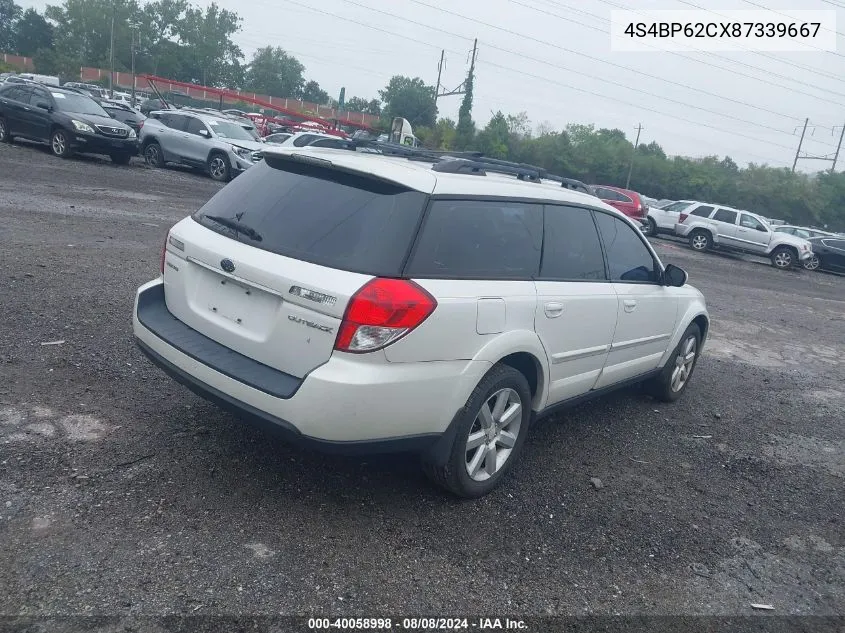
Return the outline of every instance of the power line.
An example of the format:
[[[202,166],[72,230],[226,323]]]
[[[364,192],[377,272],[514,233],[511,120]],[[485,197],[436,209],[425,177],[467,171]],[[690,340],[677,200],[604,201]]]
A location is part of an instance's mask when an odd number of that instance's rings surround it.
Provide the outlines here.
[[[561,70],[586,77],[592,80],[606,83],[651,97],[651,92],[609,79],[598,77],[592,74],[579,71],[513,51],[489,44],[489,47],[533,61],[547,65]],[[720,112],[664,96],[662,99],[685,107],[700,110],[721,117],[734,120],[739,122],[783,134],[790,134],[785,130]],[[354,0],[345,0],[350,4],[394,18],[401,19],[408,22],[457,37],[458,35],[437,27],[432,26],[379,9],[358,3]],[[793,121],[795,117],[787,117]],[[738,102],[744,105],[749,105],[743,102]]]
[[[721,14],[716,11],[711,9],[707,9],[686,0],[676,0],[683,4],[694,8],[700,10],[708,12],[720,17],[727,18],[724,14]],[[767,55],[759,51],[750,51],[765,57],[800,68],[806,68],[799,64],[797,64],[773,56]],[[835,51],[829,51],[806,44],[810,48],[815,49],[821,52],[830,53],[844,58],[845,56]],[[771,11],[767,7],[762,7],[765,9]]]
[[[716,67],[749,79],[784,89],[784,86],[764,78],[765,77],[773,77],[787,81],[819,91],[836,95],[845,98],[845,93],[840,93],[809,83],[783,75],[752,65],[709,52],[701,52],[708,56],[722,60],[758,71],[760,75],[752,75],[740,72],[732,68],[727,68],[723,66],[715,66]],[[712,63],[675,51],[668,51],[669,53],[710,67],[714,66]],[[599,1],[614,7],[633,12],[639,15],[646,15],[639,11],[616,3],[609,0],[599,0]],[[822,97],[815,96],[814,98],[825,101],[844,108],[845,104]],[[654,77],[631,68],[606,62],[621,68]],[[548,0],[550,4],[556,5],[560,8],[571,9],[570,7]],[[563,48],[554,44],[540,40],[534,40],[558,48]],[[791,91],[800,94],[805,94],[797,89],[791,88],[786,88]],[[568,49],[562,49],[568,52],[578,55],[581,55],[576,51],[572,51]],[[569,19],[564,16],[556,15],[562,19]],[[517,35],[533,39],[528,36],[517,34]],[[410,0],[413,2],[418,2],[418,0]],[[466,19],[472,19],[460,15]]]

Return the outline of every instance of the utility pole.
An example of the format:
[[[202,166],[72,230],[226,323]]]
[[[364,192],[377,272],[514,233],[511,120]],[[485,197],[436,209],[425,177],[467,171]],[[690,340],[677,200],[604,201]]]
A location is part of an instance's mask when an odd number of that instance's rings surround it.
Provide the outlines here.
[[[641,122],[637,127],[637,134],[635,143],[631,157],[626,183],[625,189],[629,189],[632,172],[634,163],[635,155],[638,145],[640,134],[643,128]]]
[[[445,50],[441,50],[441,56],[440,61],[438,67],[438,75],[435,94],[435,105],[440,94],[441,76],[444,62]]]
[[[132,40],[131,41],[131,64],[132,80],[131,103],[131,107],[134,108],[136,104],[136,68],[135,64],[136,58],[136,54],[135,35],[139,25],[135,22],[130,23]]]
[[[803,142],[803,139],[805,135],[809,120],[809,118],[805,118],[805,121],[799,143],[794,160],[792,168],[792,172],[794,173],[796,168],[797,163]]]
[[[114,55],[114,30],[116,6],[113,1],[112,8],[111,26],[110,49],[110,63],[109,86],[109,94],[110,98],[113,98]]]
[[[832,166],[830,172],[832,175],[835,171],[835,169],[843,139],[843,136],[845,136],[845,126],[844,124],[841,132],[835,155],[834,156]]]

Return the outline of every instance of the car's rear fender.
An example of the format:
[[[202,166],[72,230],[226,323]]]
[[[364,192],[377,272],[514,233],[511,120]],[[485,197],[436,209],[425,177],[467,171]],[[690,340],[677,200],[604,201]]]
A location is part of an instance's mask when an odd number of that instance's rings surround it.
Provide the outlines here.
[[[540,339],[535,332],[527,330],[513,330],[504,333],[489,341],[480,349],[472,360],[477,361],[486,361],[495,364],[515,354],[526,354],[532,357],[534,368],[536,372],[536,387],[532,402],[532,409],[539,410],[545,406],[548,396],[549,372],[548,357]],[[530,375],[528,383],[532,382]]]

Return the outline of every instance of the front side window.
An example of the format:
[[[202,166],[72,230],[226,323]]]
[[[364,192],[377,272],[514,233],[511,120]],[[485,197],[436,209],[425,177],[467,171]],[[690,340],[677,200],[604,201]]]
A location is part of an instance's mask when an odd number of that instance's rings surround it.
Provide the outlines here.
[[[498,279],[532,279],[538,274],[542,244],[543,205],[519,203],[503,200],[439,200],[432,203],[423,225],[413,254],[406,271],[412,277]]]
[[[199,119],[195,117],[188,117],[186,128],[186,132],[199,136],[203,136],[204,131],[206,137],[208,133],[207,129],[204,123]]]
[[[574,207],[554,206],[550,205],[545,207],[544,242],[540,272],[540,277],[544,279],[585,281],[583,280],[606,280],[604,261],[595,222],[589,210]]]
[[[752,216],[746,214],[742,214],[740,222],[741,226],[745,228],[761,231],[762,232],[767,230],[765,226],[758,220]]]
[[[649,282],[656,283],[659,278],[659,272],[654,258],[637,231],[626,222],[609,214],[596,212],[595,216],[604,245],[607,259],[609,276],[612,281],[625,282]]]

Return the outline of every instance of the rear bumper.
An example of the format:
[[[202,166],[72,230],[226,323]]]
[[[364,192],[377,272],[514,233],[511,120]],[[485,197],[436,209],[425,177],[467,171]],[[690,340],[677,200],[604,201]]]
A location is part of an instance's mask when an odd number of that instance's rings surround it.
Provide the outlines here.
[[[316,368],[303,378],[297,378],[261,364],[220,345],[178,321],[167,310],[161,281],[157,280],[139,288],[133,316],[133,328],[137,343],[146,356],[175,379],[199,395],[234,413],[241,419],[275,431],[295,442],[330,452],[363,453],[423,451],[434,445],[449,426],[491,364],[479,361],[451,361],[416,363],[389,363],[381,352],[368,355],[334,353],[326,363]],[[167,318],[176,322],[175,327],[167,327]],[[158,313],[158,321],[149,317]]]
[[[685,224],[677,223],[674,226],[674,233],[679,236],[683,237],[687,236],[690,231],[691,227]]]

